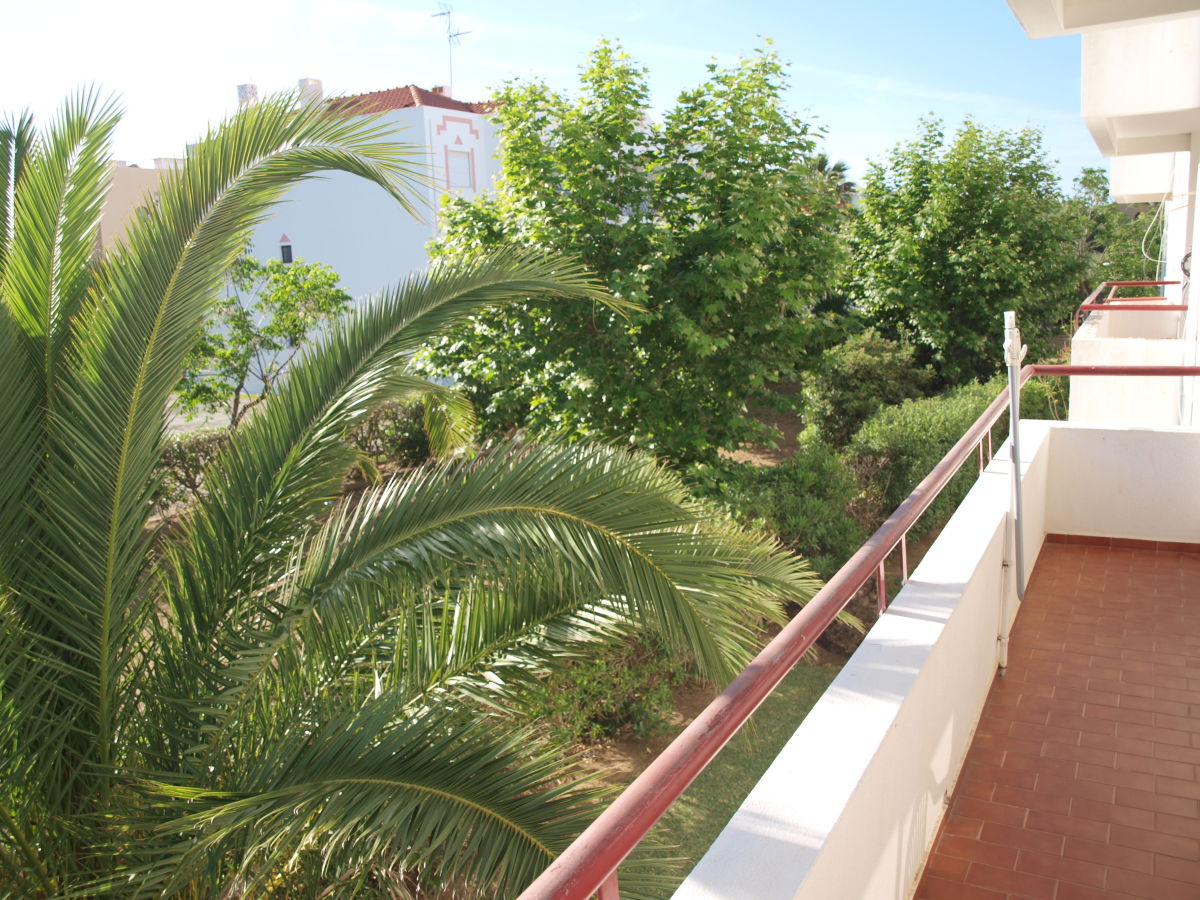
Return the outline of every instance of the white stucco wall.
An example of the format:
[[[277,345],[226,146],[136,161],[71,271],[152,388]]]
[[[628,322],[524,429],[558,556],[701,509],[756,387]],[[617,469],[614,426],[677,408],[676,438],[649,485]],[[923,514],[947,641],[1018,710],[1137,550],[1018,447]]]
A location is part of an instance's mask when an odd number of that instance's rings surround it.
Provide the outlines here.
[[[1185,344],[1180,335],[1181,314],[1177,312],[1136,312],[1106,311],[1089,315],[1071,340],[1071,363],[1078,365],[1180,365],[1184,363]],[[1174,425],[1180,422],[1182,379],[1173,377],[1082,376],[1070,378],[1069,418],[1073,422],[1154,425]]]
[[[904,900],[912,895],[997,668],[999,640],[1017,613],[1011,563],[1009,450],[1007,441],[943,530],[909,581],[675,895],[676,900],[713,900],[745,897],[757,900],[831,900],[837,898]],[[1200,540],[1200,430],[1176,428],[1100,428],[1079,424],[1022,421],[1025,558],[1027,579],[1047,533],[1193,542]]]
[[[1185,428],[1097,428],[1074,424],[1054,428],[1051,435],[1050,471],[1046,499],[1046,530],[1055,533],[1180,542],[1200,542],[1200,432]]]
[[[157,168],[145,168],[113,161],[110,165],[111,184],[102,207],[98,238],[102,251],[109,251],[123,236],[126,228],[139,207],[154,203],[158,195],[161,170]]]
[[[908,582],[677,893],[676,900],[709,900],[750,897],[760,900],[855,898],[902,900],[909,895],[921,871],[996,670],[999,634],[1016,610],[1015,588],[1006,561],[1012,558],[1009,521],[1010,473],[1005,444],[942,532]],[[1022,437],[1026,488],[1027,569],[1031,569],[1042,541],[1049,423],[1027,423]]]
[[[420,159],[428,167],[430,182],[414,196],[420,212],[419,219],[404,210],[386,191],[355,176],[335,172],[309,181],[291,190],[284,202],[252,233],[252,253],[261,259],[279,258],[280,237],[289,237],[294,258],[329,264],[340,274],[343,286],[357,300],[402,280],[410,272],[427,266],[426,244],[435,237],[437,209],[443,195],[453,193],[471,197],[490,189],[498,169],[496,129],[486,116],[429,107],[415,107],[389,113],[384,120],[396,129],[396,140],[414,145]],[[451,191],[447,185],[446,152],[462,152],[471,155],[474,188]]]
[[[1110,173],[1110,192],[1113,200],[1120,203],[1159,202],[1171,196],[1174,184],[1173,175],[1179,153],[1157,153],[1116,157],[1112,159]],[[1187,153],[1183,158],[1185,166]]]
[[[1027,33],[1032,38],[1055,37],[1084,31],[1123,25],[1133,21],[1160,20],[1188,16],[1194,9],[1196,0],[1008,0],[1008,4]]]
[[[1193,14],[1186,17],[1086,31],[1082,36],[1081,113],[1101,152],[1106,156],[1191,150],[1190,134],[1200,130],[1200,83],[1194,75],[1200,68],[1200,16]]]

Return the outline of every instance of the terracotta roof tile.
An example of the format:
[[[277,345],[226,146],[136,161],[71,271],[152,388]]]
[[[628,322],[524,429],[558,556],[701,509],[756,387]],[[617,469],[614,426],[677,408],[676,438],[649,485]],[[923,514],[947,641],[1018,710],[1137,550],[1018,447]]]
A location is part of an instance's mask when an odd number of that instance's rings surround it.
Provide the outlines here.
[[[370,114],[421,106],[454,110],[483,114],[492,112],[496,105],[491,101],[475,102],[460,101],[411,84],[402,87],[330,99],[328,103],[332,108],[351,114]]]

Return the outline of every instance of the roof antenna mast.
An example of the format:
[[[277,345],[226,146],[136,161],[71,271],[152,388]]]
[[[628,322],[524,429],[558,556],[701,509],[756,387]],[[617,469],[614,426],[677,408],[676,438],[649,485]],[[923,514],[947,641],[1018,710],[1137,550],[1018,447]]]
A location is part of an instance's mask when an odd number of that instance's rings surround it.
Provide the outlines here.
[[[446,34],[448,54],[449,74],[449,85],[452,96],[453,94],[453,46],[460,43],[461,36],[471,33],[470,31],[462,31],[456,30],[453,9],[448,3],[439,2],[439,12],[432,14],[432,17],[445,17],[446,23]]]

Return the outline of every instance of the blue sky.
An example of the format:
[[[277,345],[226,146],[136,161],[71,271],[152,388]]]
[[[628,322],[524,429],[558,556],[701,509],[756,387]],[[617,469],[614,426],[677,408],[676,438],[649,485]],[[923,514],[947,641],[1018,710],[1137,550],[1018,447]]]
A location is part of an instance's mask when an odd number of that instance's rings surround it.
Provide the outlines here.
[[[703,81],[707,62],[730,63],[771,37],[780,56],[791,65],[790,105],[826,128],[826,152],[851,164],[851,177],[862,177],[867,159],[879,159],[892,145],[915,135],[918,117],[932,113],[955,125],[970,113],[990,127],[1016,128],[1029,123],[1043,129],[1048,151],[1068,183],[1081,166],[1104,164],[1078,116],[1079,38],[1028,40],[1004,0],[847,0],[837,3],[693,0],[613,0],[593,4],[549,3],[530,0],[454,0],[456,28],[468,31],[454,51],[454,94],[465,99],[481,99],[489,88],[511,78],[542,78],[558,88],[571,89],[585,54],[601,38],[617,39],[648,70],[653,101],[658,108],[669,106],[679,91]],[[114,147],[117,157],[145,163],[155,156],[179,155],[185,143],[236,107],[236,84],[255,81],[263,93],[292,87],[299,77],[322,78],[328,93],[352,93],[415,83],[427,86],[448,81],[444,19],[434,19],[437,1],[375,0],[215,0],[189,5],[133,0],[100,5],[93,0],[0,0],[26,40],[10,40],[0,61],[0,111],[29,107],[45,117],[67,90],[93,82],[121,95],[127,112]]]

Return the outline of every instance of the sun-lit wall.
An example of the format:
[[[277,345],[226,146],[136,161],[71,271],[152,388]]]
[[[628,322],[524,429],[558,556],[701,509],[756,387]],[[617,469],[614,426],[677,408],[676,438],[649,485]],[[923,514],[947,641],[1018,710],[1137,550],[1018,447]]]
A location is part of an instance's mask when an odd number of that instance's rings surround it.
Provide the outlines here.
[[[410,195],[415,210],[407,211],[384,190],[353,175],[335,173],[303,183],[290,191],[285,201],[252,234],[252,253],[263,260],[279,257],[283,243],[290,246],[293,258],[326,263],[338,272],[347,291],[355,298],[365,297],[399,281],[428,264],[427,244],[436,236],[437,209],[444,195],[474,197],[490,188],[498,168],[496,129],[487,116],[431,107],[412,107],[387,113],[384,121],[395,129],[395,140],[413,145],[414,158],[427,177]]]
[[[1014,586],[1009,445],[1005,443],[938,537],[912,576],[677,893],[674,900],[711,900],[750,896],[758,900],[823,900],[841,897],[904,900],[911,895],[938,827],[1003,652],[1002,636],[1018,611]],[[1200,537],[1200,433],[1184,428],[1119,428],[1027,421],[1022,423],[1024,523],[1026,578],[1048,533],[1195,543]]]

